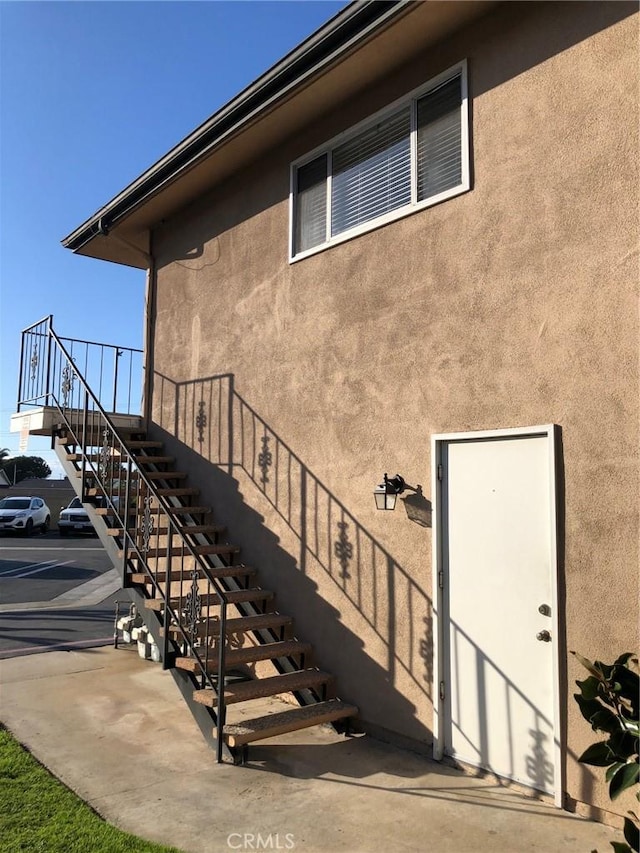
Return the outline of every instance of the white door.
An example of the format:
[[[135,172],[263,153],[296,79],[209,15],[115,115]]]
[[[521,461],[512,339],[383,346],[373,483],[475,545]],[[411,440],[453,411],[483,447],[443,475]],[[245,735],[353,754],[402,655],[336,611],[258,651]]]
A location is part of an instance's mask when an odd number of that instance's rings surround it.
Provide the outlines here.
[[[553,460],[553,428],[540,428],[544,432],[469,434],[470,438],[442,438],[435,443],[440,462],[437,520],[442,588],[440,592],[442,659],[442,745],[447,755],[552,794],[558,786],[558,761],[556,671],[556,585],[555,480]]]

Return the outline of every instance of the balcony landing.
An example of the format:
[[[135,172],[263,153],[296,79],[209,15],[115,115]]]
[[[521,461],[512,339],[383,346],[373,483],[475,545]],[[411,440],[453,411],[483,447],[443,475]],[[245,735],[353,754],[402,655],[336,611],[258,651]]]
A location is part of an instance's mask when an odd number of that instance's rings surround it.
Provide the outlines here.
[[[61,421],[60,411],[56,407],[43,406],[30,409],[12,414],[10,418],[10,432],[17,433],[25,432],[31,435],[50,436],[53,430]],[[116,428],[125,432],[137,432],[143,429],[141,416],[121,413],[108,413],[111,421]],[[66,416],[70,423],[80,425],[83,417],[83,410],[73,409],[66,409]]]

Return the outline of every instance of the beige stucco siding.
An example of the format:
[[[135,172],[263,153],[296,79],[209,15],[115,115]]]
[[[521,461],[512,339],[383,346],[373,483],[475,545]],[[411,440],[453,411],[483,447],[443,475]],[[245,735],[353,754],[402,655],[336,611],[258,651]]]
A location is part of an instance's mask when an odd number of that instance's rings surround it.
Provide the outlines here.
[[[407,67],[323,119],[154,232],[157,271],[153,411],[158,430],[243,548],[243,561],[259,566],[262,583],[277,590],[279,609],[295,615],[298,635],[315,643],[318,663],[336,673],[339,693],[358,704],[365,721],[428,746],[432,722],[431,531],[410,522],[401,506],[395,513],[376,513],[371,492],[385,470],[430,489],[429,437],[434,433],[555,423],[562,428],[561,593],[565,601],[566,648],[604,659],[638,648],[638,15],[621,15],[619,3],[509,4],[446,43],[412,60]],[[289,162],[465,56],[470,64],[472,191],[300,261],[288,264]],[[578,671],[570,660],[562,698],[568,729],[567,789],[571,797],[607,808],[607,796],[595,775],[574,760],[593,737],[570,698]]]

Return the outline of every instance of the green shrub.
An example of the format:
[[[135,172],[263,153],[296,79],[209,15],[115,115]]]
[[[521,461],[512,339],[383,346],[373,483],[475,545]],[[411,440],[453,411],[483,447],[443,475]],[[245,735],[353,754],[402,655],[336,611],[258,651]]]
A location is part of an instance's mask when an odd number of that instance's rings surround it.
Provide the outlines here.
[[[605,664],[599,661],[592,662],[576,653],[572,652],[590,674],[584,681],[575,681],[581,692],[574,695],[582,714],[591,725],[593,730],[606,733],[608,737],[589,746],[578,760],[585,764],[606,768],[605,777],[609,785],[609,796],[613,801],[625,790],[637,785],[640,780],[639,749],[640,730],[639,725],[640,681],[638,673],[631,668],[631,663],[638,667],[638,659],[631,653],[626,653],[617,658],[613,664]],[[624,835],[626,842],[611,842],[615,853],[629,853],[640,849],[640,834],[637,815],[630,811],[624,821]],[[635,796],[640,802],[640,790]]]

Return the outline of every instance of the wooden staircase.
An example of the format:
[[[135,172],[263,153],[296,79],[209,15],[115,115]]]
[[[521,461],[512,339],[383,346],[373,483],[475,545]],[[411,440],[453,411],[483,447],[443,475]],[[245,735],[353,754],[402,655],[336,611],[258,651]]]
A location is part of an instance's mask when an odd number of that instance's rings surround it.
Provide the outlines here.
[[[358,708],[335,697],[333,677],[314,666],[312,645],[294,637],[293,618],[277,611],[274,592],[260,587],[257,569],[239,562],[240,548],[223,540],[225,528],[210,522],[211,509],[197,502],[200,490],[187,484],[188,474],[176,470],[174,458],[164,453],[162,443],[138,435],[117,437],[123,441],[106,455],[97,442],[85,453],[70,435],[56,440],[58,452],[83,478],[82,500],[93,504],[122,562],[124,582],[143,597],[146,608],[165,622],[158,632],[171,652],[163,662],[193,677],[193,702],[202,707],[222,710],[222,736],[236,763],[246,761],[248,743],[321,724],[338,723],[345,729]],[[289,710],[234,721],[233,708],[241,703],[277,696],[298,704]],[[126,457],[128,494],[123,493],[122,481],[96,476],[107,457],[113,470],[121,469]],[[224,678],[218,680],[222,613],[219,589],[223,590],[229,614],[224,613]],[[215,736],[219,735],[219,721],[216,717]],[[224,685],[222,698],[218,695],[220,683]]]

